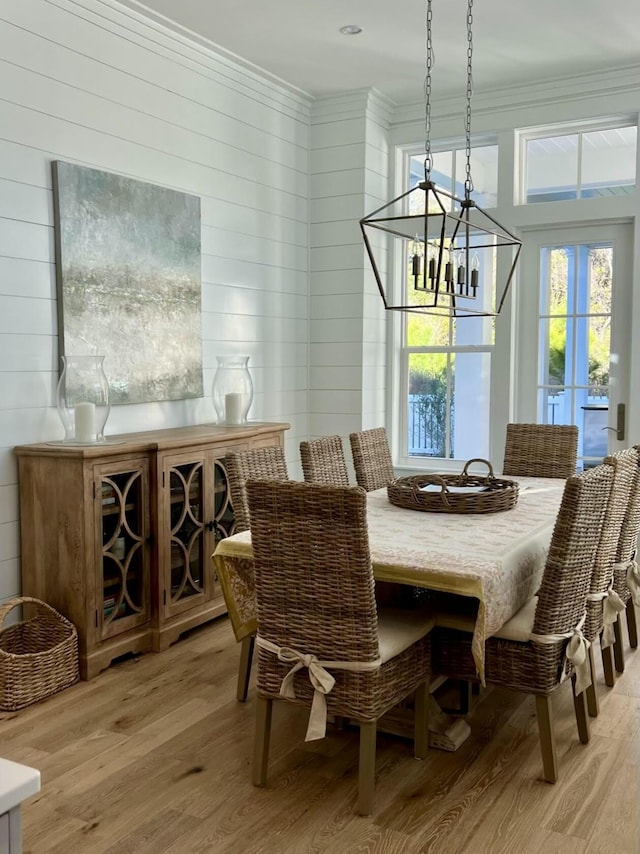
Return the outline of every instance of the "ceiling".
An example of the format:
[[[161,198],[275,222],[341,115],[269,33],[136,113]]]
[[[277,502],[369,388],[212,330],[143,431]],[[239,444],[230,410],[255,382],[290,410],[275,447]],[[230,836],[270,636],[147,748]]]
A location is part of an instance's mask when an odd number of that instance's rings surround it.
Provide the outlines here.
[[[425,71],[425,0],[237,0],[178,0],[120,0],[122,4],[201,40],[211,42],[315,97],[373,86],[398,103],[422,100]],[[549,81],[570,75],[640,64],[640,3],[636,0],[535,0],[478,0],[473,9],[473,65],[474,91],[479,92],[529,82]],[[435,63],[432,80],[433,100],[456,94],[464,95],[466,67],[466,0],[434,0],[432,26]],[[363,32],[354,36],[340,35],[339,28],[351,24],[359,24]]]

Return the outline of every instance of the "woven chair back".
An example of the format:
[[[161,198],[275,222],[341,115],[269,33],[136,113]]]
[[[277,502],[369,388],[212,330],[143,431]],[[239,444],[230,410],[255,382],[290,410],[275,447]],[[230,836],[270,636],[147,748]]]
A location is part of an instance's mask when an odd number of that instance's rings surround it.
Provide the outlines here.
[[[594,595],[605,594],[612,582],[612,573],[623,523],[629,500],[634,473],[637,466],[637,454],[631,449],[605,457],[604,464],[612,467],[614,472],[611,490],[605,510],[605,516],[601,535],[594,559],[590,583],[589,593]],[[603,599],[589,599],[587,603],[587,619],[584,632],[585,636],[591,641],[595,640],[603,629]]]
[[[300,453],[304,479],[308,483],[319,483],[337,486],[349,486],[349,478],[341,436],[334,435],[300,443]]]
[[[631,560],[635,557],[640,529],[640,446],[634,446],[629,452],[635,456],[635,466],[633,471],[629,493],[629,498],[622,524],[616,556],[616,562],[622,562]]]
[[[574,425],[559,425],[516,423],[508,423],[507,428],[503,469],[503,474],[538,477],[566,478],[576,473],[578,438],[578,428]]]
[[[372,566],[369,550],[366,515],[366,494],[358,487],[333,487],[317,484],[250,481],[247,486],[252,524],[252,547],[254,559],[259,635],[275,644],[315,655],[321,660],[370,661],[378,657],[377,617]],[[276,667],[283,677],[290,665],[283,665],[272,654],[265,654],[269,670]]]
[[[381,427],[353,433],[349,435],[357,484],[368,492],[385,487],[395,479],[392,460],[385,428]]]
[[[576,626],[584,614],[587,594],[589,590],[592,569],[600,541],[613,482],[614,468],[611,464],[603,464],[567,479],[560,508],[556,520],[538,597],[533,629],[534,633],[547,635],[567,633]]]
[[[239,533],[250,529],[250,518],[246,484],[249,479],[259,479],[277,481],[285,481],[289,478],[283,449],[279,447],[265,447],[238,452],[229,453],[224,460],[235,523],[234,532]]]

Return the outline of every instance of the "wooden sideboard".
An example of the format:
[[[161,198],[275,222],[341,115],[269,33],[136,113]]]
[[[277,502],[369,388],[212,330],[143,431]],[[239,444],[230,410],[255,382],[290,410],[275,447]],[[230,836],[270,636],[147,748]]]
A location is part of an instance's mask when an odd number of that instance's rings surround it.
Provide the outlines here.
[[[103,443],[92,445],[45,443],[17,446],[19,477],[23,595],[40,598],[64,614],[78,629],[81,678],[90,679],[124,653],[164,650],[187,630],[227,612],[211,557],[217,540],[232,534],[234,522],[223,459],[228,452],[267,446],[283,446],[286,423],[253,423],[235,427],[203,425],[111,436]]]

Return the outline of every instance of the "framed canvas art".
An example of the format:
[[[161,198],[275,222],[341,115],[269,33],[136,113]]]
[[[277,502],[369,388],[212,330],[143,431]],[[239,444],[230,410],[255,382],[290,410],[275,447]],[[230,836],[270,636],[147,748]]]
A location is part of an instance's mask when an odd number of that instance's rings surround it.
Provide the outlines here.
[[[104,368],[109,381],[112,405],[203,397],[201,310],[201,245],[200,198],[130,178],[61,161],[53,161],[59,355],[104,354]]]

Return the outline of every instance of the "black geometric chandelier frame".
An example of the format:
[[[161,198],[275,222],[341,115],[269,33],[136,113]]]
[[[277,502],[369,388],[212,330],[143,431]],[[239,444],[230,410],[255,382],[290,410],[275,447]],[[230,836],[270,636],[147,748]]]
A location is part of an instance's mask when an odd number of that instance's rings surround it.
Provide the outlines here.
[[[462,198],[437,186],[431,175],[432,163],[430,135],[431,121],[431,75],[433,60],[431,0],[426,1],[425,157],[423,181],[359,220],[362,236],[380,294],[386,310],[453,316],[495,316],[500,312],[513,279],[522,244],[519,238],[501,224],[471,198],[473,187],[471,176],[471,111],[472,81],[472,14],[473,0],[467,0],[467,96],[465,120],[466,176]],[[404,300],[395,303],[390,295],[393,285],[386,289],[383,279],[389,236],[395,238],[409,283]],[[386,277],[392,284],[394,277],[387,272]]]

